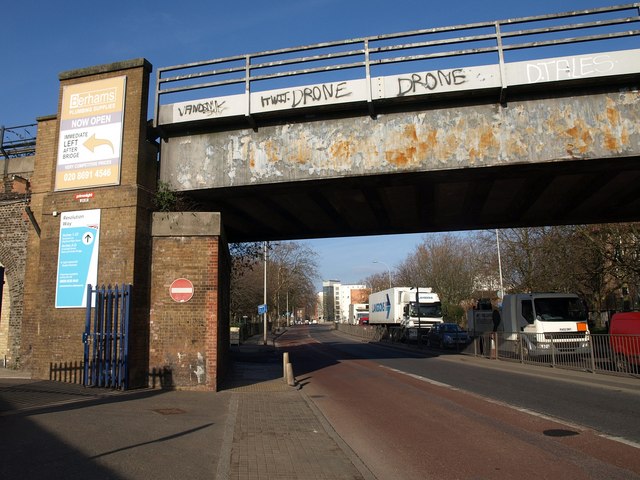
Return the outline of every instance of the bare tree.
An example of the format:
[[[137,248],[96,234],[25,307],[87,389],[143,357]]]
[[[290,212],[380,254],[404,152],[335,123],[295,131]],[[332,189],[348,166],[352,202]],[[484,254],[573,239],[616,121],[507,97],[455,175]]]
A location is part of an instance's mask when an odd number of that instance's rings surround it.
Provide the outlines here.
[[[282,242],[272,244],[267,267],[268,277],[268,289],[274,311],[281,317],[288,312],[302,308],[306,312],[306,316],[310,316],[314,309],[316,301],[316,295],[314,283],[319,276],[317,261],[317,253],[306,244],[299,242]]]
[[[503,280],[506,290],[518,292],[549,291],[573,291],[574,274],[572,270],[571,243],[574,233],[573,227],[534,227],[530,228],[508,229],[499,231],[502,264]]]
[[[287,298],[290,312],[295,308],[303,309],[308,317],[313,311],[316,302],[314,282],[318,277],[317,253],[306,244],[298,242],[269,242],[267,250],[267,302],[269,306],[269,317],[273,322],[286,312]],[[231,304],[232,318],[237,319],[243,316],[256,317],[257,307],[264,302],[264,260],[262,243],[254,243],[235,247],[232,251],[233,262],[231,292]]]
[[[469,301],[479,298],[497,298],[500,289],[506,287],[505,280],[502,276],[504,269],[505,258],[500,258],[498,246],[500,242],[498,236],[501,234],[496,230],[484,230],[474,232],[471,238],[473,243],[473,250],[476,258],[474,262],[475,266],[475,274],[473,298]]]
[[[633,299],[637,299],[638,285],[640,277],[640,224],[607,224],[595,225],[561,226],[511,229],[500,230],[502,260],[505,285],[511,292],[553,291],[578,293],[590,304],[590,308],[596,310],[619,308],[611,297],[616,295],[629,297],[624,301],[633,306]],[[480,235],[485,246],[492,240],[486,232]]]
[[[577,228],[574,241],[578,260],[576,264],[582,268],[577,276],[577,283],[590,295],[592,308],[596,310],[630,309],[637,308],[640,300],[638,288],[640,284],[640,224],[632,223],[630,224],[612,224],[581,226]]]
[[[255,245],[250,246],[246,245],[244,247],[230,249],[232,257],[231,282],[231,302],[230,307],[232,320],[237,321],[244,316],[251,318],[257,316],[257,306],[263,302],[263,275],[261,254]]]
[[[365,278],[360,280],[359,283],[366,285],[370,290],[372,292],[377,292],[388,289],[390,281],[391,281],[392,286],[396,284],[394,279],[395,275],[393,271],[381,273],[381,272],[370,275]]]
[[[423,242],[417,246],[415,251],[407,257],[403,263],[398,267],[396,277],[398,284],[405,286],[417,286],[432,287],[439,295],[443,304],[443,311],[449,320],[459,321],[464,314],[464,310],[461,305],[463,301],[472,297],[478,262],[473,239],[467,236],[448,234],[441,234],[423,238]]]

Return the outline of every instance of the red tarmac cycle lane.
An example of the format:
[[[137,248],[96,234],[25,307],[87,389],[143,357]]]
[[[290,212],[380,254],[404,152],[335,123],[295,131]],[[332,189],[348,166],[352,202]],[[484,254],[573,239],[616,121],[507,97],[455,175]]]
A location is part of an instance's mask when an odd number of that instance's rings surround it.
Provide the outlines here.
[[[301,384],[303,392],[314,402],[342,438],[379,479],[468,479],[559,478],[564,480],[583,479],[623,479],[640,478],[640,450],[633,446],[607,439],[589,429],[556,421],[526,412],[426,379],[405,374],[382,366],[374,360],[350,359],[326,343],[320,343],[312,339],[309,332],[318,327],[295,327],[279,339],[278,346],[284,351],[289,351],[296,378]]]

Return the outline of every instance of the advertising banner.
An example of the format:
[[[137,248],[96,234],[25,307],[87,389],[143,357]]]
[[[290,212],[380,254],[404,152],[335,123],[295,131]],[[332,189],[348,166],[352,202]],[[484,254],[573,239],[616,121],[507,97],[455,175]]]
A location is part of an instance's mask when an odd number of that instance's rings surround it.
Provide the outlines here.
[[[126,85],[126,75],[102,80],[63,87],[63,94],[60,118],[60,131],[55,183],[55,191],[88,188],[109,185],[118,185],[120,181],[120,173],[122,146],[124,108]]]
[[[100,209],[61,213],[61,222],[57,274],[55,308],[81,308],[86,307],[86,300],[87,284],[96,285],[99,248]]]

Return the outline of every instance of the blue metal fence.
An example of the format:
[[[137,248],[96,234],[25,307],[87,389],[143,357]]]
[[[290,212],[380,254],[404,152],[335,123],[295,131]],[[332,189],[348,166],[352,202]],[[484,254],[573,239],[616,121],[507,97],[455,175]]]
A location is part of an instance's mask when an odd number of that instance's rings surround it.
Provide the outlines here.
[[[84,373],[83,382],[84,386],[128,389],[128,339],[132,285],[112,286],[111,285],[93,288],[88,284],[87,289],[87,301],[85,331],[83,335],[84,351]]]

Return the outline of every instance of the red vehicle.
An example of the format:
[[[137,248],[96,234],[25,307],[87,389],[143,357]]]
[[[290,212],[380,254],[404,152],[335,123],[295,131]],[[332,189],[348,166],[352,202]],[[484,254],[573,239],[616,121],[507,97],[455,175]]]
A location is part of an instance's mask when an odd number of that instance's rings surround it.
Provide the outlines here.
[[[640,373],[640,312],[624,312],[614,314],[611,319],[609,330],[612,359],[617,370],[623,372],[636,373]]]

